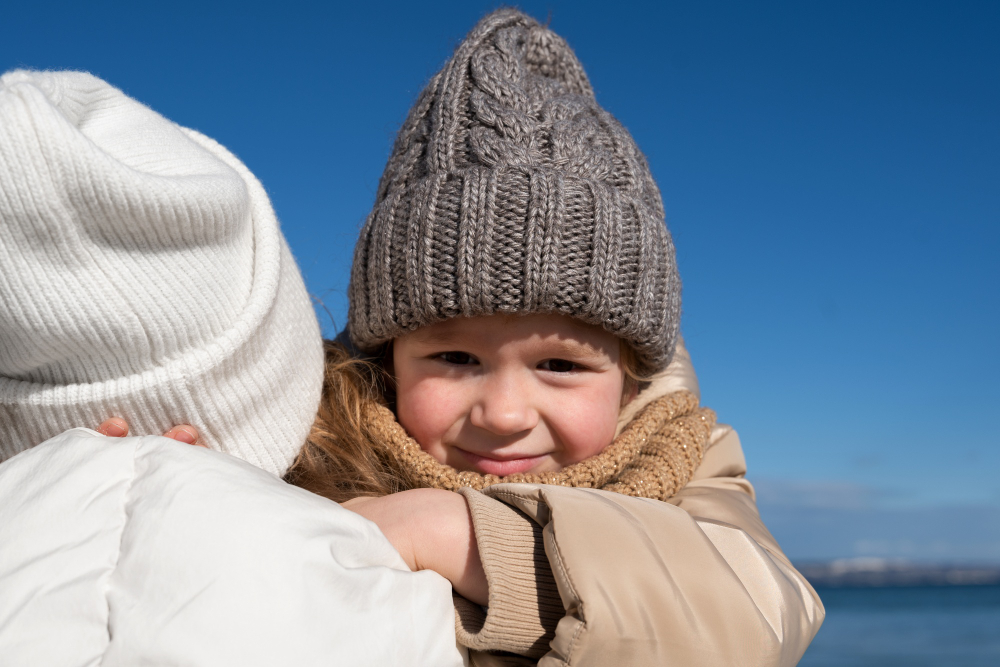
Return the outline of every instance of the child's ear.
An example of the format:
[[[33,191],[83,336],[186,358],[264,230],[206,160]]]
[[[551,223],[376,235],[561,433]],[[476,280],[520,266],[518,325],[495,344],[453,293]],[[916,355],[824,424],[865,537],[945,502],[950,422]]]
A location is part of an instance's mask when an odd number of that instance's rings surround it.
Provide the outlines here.
[[[626,374],[624,378],[621,407],[623,408],[635,399],[639,392],[639,382],[633,378]]]

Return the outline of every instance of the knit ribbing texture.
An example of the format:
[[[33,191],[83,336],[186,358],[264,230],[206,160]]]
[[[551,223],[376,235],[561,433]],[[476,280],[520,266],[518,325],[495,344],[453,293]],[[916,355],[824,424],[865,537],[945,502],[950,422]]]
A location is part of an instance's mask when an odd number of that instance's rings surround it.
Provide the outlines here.
[[[489,615],[483,613],[483,608],[455,594],[454,598],[457,639],[461,645],[477,651],[506,650],[538,660],[548,651],[555,625],[566,613],[545,551],[542,526],[513,506],[492,500],[477,492],[467,488],[461,491],[467,502],[475,523],[477,544],[482,557],[489,589]],[[523,600],[523,604],[512,605],[511,600]]]
[[[456,491],[466,487],[479,490],[500,483],[529,483],[601,489],[631,496],[663,500],[670,498],[686,485],[702,460],[716,418],[712,410],[698,407],[698,398],[690,391],[678,391],[652,402],[640,412],[609,446],[596,455],[557,471],[538,473],[520,473],[501,477],[469,471],[460,471],[438,461],[421,449],[419,444],[408,435],[387,407],[373,406],[372,429],[376,436],[392,448],[401,464],[409,471],[421,486]]]
[[[207,446],[231,453],[275,474],[283,474],[304,442],[318,405],[323,372],[322,337],[309,298],[262,185],[236,157],[208,137],[178,126],[88,73],[13,71],[0,78],[0,462],[73,426],[95,427],[110,416],[124,417],[137,434],[158,434],[179,423],[195,424]]]
[[[354,345],[367,352],[406,332],[450,317],[538,313],[564,314],[600,326],[633,345],[643,374],[653,374],[668,365],[677,339],[680,310],[680,286],[672,241],[666,227],[660,195],[644,157],[623,125],[598,105],[582,65],[562,38],[515,9],[501,9],[485,17],[458,47],[452,58],[423,90],[398,135],[378,189],[376,203],[361,232],[355,251],[350,287],[349,328]]]

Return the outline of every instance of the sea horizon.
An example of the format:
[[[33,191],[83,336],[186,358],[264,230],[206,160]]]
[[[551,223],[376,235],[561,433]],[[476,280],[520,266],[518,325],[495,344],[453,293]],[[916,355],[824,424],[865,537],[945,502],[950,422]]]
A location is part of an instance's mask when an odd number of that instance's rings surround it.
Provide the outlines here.
[[[1000,585],[1000,562],[927,562],[899,559],[867,557],[824,560],[802,560],[795,563],[797,569],[816,588],[879,588],[886,587],[983,586]]]
[[[989,563],[984,564],[918,563],[885,559],[839,559],[820,563],[799,563],[798,567],[814,586],[826,609],[826,620],[799,664],[803,667],[994,667],[1000,663],[1000,565]]]

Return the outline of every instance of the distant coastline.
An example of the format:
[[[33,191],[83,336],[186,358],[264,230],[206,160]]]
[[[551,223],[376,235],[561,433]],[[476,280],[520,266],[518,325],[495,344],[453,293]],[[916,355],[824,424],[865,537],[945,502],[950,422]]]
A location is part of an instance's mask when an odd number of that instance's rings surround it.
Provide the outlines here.
[[[796,563],[797,568],[816,588],[871,588],[929,586],[967,586],[1000,585],[1000,565],[928,564],[877,558],[857,558],[853,559],[841,559],[822,563],[812,562]]]

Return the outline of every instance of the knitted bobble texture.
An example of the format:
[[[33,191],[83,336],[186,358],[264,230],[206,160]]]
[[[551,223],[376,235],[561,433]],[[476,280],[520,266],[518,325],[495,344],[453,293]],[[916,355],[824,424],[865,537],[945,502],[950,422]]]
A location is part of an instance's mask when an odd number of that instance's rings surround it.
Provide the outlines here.
[[[211,139],[176,125],[86,72],[13,72],[0,77],[0,461],[74,426],[94,427],[110,416],[124,417],[138,434],[160,433],[183,421],[198,426],[205,443],[277,474],[285,472],[307,435],[319,401],[323,361],[319,329],[304,285],[261,185],[238,159]]]
[[[485,17],[458,47],[452,58],[424,89],[400,131],[379,185],[376,203],[360,234],[351,275],[349,325],[353,344],[367,352],[405,332],[449,317],[500,314],[554,313],[567,315],[602,327],[630,343],[637,353],[642,372],[651,374],[667,366],[677,341],[680,309],[680,287],[672,241],[665,226],[662,202],[644,157],[621,124],[597,104],[583,68],[563,39],[516,10],[502,9]]]

